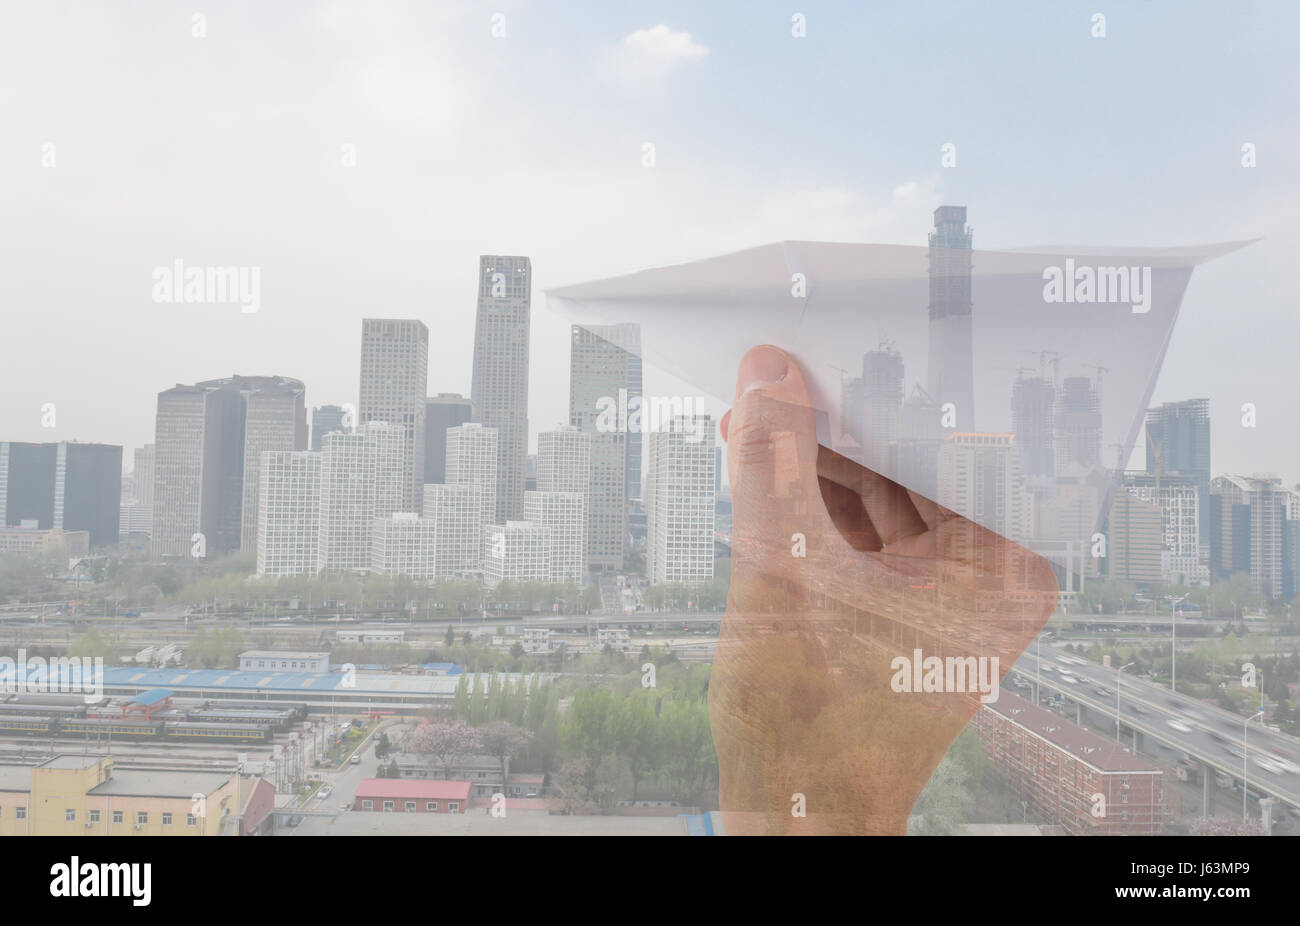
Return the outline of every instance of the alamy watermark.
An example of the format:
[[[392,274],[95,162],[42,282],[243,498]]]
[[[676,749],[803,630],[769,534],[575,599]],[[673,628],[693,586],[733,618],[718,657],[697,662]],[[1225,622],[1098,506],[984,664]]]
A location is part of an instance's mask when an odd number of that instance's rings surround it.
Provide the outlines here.
[[[1129,303],[1134,314],[1148,313],[1151,307],[1151,282],[1152,268],[1148,266],[1100,266],[1076,265],[1074,258],[1066,258],[1064,267],[1048,266],[1043,270],[1042,277],[1044,281],[1043,298],[1046,303]]]
[[[979,693],[981,703],[995,703],[999,698],[1000,657],[951,656],[944,658],[934,656],[924,657],[921,649],[914,649],[911,659],[906,656],[898,656],[893,659],[890,667],[894,674],[891,680],[891,689],[896,693]]]
[[[86,703],[95,703],[103,697],[103,683],[104,661],[102,657],[54,657],[47,659],[38,656],[28,657],[25,648],[18,648],[17,659],[0,655],[0,694],[42,694],[61,693],[82,694]]]
[[[595,429],[602,433],[645,433],[676,430],[672,423],[680,418],[680,429],[688,441],[694,443],[703,439],[706,426],[704,419],[705,397],[651,396],[629,395],[627,389],[618,389],[618,396],[603,396],[597,399]]]
[[[186,266],[183,260],[177,258],[172,265],[155,267],[152,273],[152,298],[155,303],[182,304],[239,304],[242,314],[254,314],[260,310],[260,266]]]

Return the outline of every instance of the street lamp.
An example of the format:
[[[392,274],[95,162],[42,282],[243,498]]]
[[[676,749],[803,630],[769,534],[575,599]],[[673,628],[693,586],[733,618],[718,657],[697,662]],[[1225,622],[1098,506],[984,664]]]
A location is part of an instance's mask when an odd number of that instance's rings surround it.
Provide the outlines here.
[[[1176,605],[1186,598],[1186,596],[1172,596],[1166,596],[1171,602],[1171,692],[1176,692]]]
[[[1247,818],[1247,797],[1248,789],[1247,785],[1248,765],[1247,732],[1249,722],[1257,717],[1262,717],[1265,711],[1261,710],[1254,715],[1246,719],[1243,725],[1243,779],[1242,783],[1243,787],[1243,823]]]
[[[1121,683],[1121,679],[1120,675],[1124,669],[1136,664],[1133,662],[1121,666],[1117,669],[1116,692],[1116,698],[1117,702],[1116,711],[1116,742],[1119,743],[1120,739],[1121,716],[1120,711]]]

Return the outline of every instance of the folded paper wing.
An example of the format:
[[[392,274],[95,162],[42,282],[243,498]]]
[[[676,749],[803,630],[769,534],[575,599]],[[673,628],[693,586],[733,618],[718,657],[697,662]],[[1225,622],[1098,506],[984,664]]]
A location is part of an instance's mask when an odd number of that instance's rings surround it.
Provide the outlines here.
[[[599,333],[606,325],[639,324],[643,358],[725,405],[733,398],[737,364],[748,349],[763,342],[783,347],[800,362],[810,385],[821,443],[1080,574],[1106,518],[1140,429],[1193,267],[1248,242],[1165,249],[1040,248],[1006,251],[789,241],[721,256],[547,291],[548,305],[576,325]]]

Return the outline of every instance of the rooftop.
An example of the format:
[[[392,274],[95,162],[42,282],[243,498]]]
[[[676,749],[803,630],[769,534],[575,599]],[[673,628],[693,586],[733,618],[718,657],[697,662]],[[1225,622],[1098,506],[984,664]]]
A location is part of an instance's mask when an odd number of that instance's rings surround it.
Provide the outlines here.
[[[127,703],[133,703],[147,706],[155,704],[173,696],[173,691],[163,688],[153,688],[145,691],[133,696],[127,698]]]
[[[209,795],[218,790],[234,776],[235,772],[171,771],[156,769],[115,769],[109,779],[93,788],[87,793],[94,795],[157,797],[190,799],[197,794]]]
[[[985,705],[984,709],[998,714],[1100,771],[1113,772],[1159,773],[1158,769],[1134,755],[1132,751],[1108,739],[1091,732],[1048,710],[1041,708],[1002,689],[997,701]]]
[[[468,800],[470,795],[471,783],[467,781],[454,781],[440,780],[371,778],[361,781],[356,793],[358,798],[368,798]]]
[[[300,659],[314,659],[327,658],[329,654],[324,652],[299,652],[277,651],[260,651],[255,650],[239,653],[239,659],[250,658]]]

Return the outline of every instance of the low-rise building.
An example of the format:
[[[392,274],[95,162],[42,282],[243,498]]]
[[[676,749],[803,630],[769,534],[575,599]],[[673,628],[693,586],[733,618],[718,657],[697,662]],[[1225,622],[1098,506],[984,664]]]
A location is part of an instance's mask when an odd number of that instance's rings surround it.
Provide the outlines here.
[[[37,766],[0,765],[0,836],[95,836],[132,835],[161,836],[235,835],[235,822],[258,790],[261,779],[242,778],[235,772],[137,768],[117,769],[111,756],[58,755]]]
[[[274,671],[312,672],[324,673],[329,671],[329,653],[262,651],[247,651],[240,654],[240,671],[257,671],[261,670]]]
[[[1004,690],[995,702],[986,704],[976,713],[973,723],[989,757],[1010,779],[1013,787],[1037,812],[1075,835],[1156,835],[1164,818],[1163,772],[1124,747]]]
[[[358,787],[353,808],[358,811],[421,813],[467,813],[470,799],[471,785],[468,781],[417,779],[388,779],[373,778],[363,780]]]

